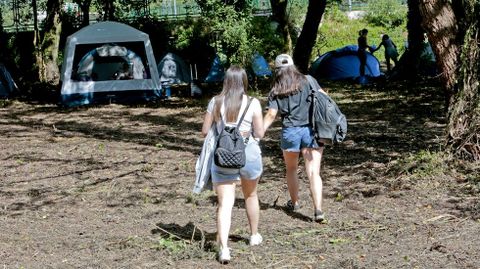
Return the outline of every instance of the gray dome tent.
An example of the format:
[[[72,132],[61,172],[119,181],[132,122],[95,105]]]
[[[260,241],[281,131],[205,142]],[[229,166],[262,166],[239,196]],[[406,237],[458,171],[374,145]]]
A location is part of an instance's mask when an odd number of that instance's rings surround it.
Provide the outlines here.
[[[62,84],[61,91],[61,99],[63,104],[67,106],[74,106],[108,101],[131,102],[155,99],[159,97],[161,87],[156,62],[154,57],[150,40],[148,35],[130,26],[116,22],[99,22],[86,27],[69,36],[66,43],[61,75]]]

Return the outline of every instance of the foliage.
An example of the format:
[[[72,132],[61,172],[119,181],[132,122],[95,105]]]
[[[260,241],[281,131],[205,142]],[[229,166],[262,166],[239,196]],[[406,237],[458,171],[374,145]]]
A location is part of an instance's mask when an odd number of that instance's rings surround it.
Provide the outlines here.
[[[158,239],[158,240],[153,246],[153,248],[158,249],[164,249],[168,251],[168,252],[172,254],[176,254],[180,253],[186,249],[186,244],[184,241],[180,241],[172,236],[170,236],[167,238],[162,237]]]
[[[391,29],[400,26],[406,21],[407,7],[401,4],[396,0],[368,0],[368,10],[365,19],[372,25],[385,27]]]
[[[370,24],[366,19],[360,19],[350,20],[343,11],[339,9],[338,5],[332,4],[334,5],[328,5],[322,20],[322,24],[319,30],[319,35],[313,50],[313,56],[319,55],[332,50],[348,45],[357,45],[358,31],[364,28],[369,29],[368,39],[369,45],[378,45],[381,41],[381,34],[388,34],[395,43],[400,53],[404,51],[405,28],[403,24],[399,26],[392,28]],[[383,47],[378,51],[374,53],[379,59],[383,54],[384,48]]]
[[[275,31],[274,25],[269,18],[263,17],[255,17],[252,21],[252,32],[253,36],[257,37],[258,45],[258,52],[262,55],[268,59],[273,59],[277,55],[281,53],[280,49],[283,45],[283,40],[281,36]]]
[[[233,63],[242,64],[246,64],[249,60],[251,55],[256,51],[258,40],[252,34],[252,21],[253,17],[252,8],[248,1],[243,2],[241,1],[228,5],[220,0],[196,0],[201,9],[204,25],[208,30],[211,36],[212,44],[220,58],[227,66]],[[239,4],[241,2],[244,4]]]

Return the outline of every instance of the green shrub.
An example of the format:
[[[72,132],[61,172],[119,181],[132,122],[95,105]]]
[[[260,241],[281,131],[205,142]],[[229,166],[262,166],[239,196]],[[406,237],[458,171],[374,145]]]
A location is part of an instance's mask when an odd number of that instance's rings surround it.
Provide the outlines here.
[[[403,24],[406,19],[407,7],[401,4],[396,0],[368,0],[368,10],[365,19],[371,24],[388,28],[392,28],[397,27]]]

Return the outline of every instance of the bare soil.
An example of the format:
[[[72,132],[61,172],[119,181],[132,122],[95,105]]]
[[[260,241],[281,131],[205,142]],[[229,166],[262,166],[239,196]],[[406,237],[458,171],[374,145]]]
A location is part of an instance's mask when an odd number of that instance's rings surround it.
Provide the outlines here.
[[[51,104],[39,104],[21,101],[2,101],[0,110],[0,267],[8,268],[221,268],[215,259],[215,220],[216,198],[212,191],[192,196],[195,162],[202,145],[200,130],[207,101],[176,97],[156,104],[128,106],[111,104],[102,106],[67,109]],[[413,85],[399,84],[362,88],[344,84],[332,84],[324,86],[339,104],[349,120],[348,141],[336,147],[326,149],[322,166],[322,177],[324,181],[324,207],[328,221],[322,225],[311,221],[313,212],[305,173],[300,168],[302,208],[299,213],[288,213],[283,206],[288,199],[278,138],[280,126],[277,121],[262,142],[265,170],[259,185],[261,208],[260,230],[265,242],[257,247],[248,247],[248,226],[242,197],[239,190],[233,214],[231,234],[232,262],[226,268],[480,268],[480,229],[479,168],[461,162],[440,160],[445,134],[446,122],[441,90],[430,82]]]

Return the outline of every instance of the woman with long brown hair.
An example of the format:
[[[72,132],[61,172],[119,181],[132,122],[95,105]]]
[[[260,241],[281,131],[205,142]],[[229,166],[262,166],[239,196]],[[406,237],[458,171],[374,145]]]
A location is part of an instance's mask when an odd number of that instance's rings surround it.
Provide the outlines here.
[[[258,233],[259,211],[259,203],[257,193],[257,184],[263,170],[261,153],[258,140],[264,136],[262,113],[260,102],[255,98],[248,97],[246,93],[248,86],[247,76],[244,69],[234,65],[229,68],[225,75],[222,92],[218,95],[213,97],[209,103],[202,128],[202,133],[205,137],[214,123],[218,134],[222,129],[228,126],[237,126],[246,144],[246,165],[240,169],[219,167],[213,163],[211,169],[211,177],[218,200],[217,217],[217,237],[220,247],[217,259],[222,263],[229,262],[231,258],[228,246],[228,240],[231,223],[231,215],[235,199],[235,186],[240,180],[245,201],[246,211],[251,233],[249,242],[250,246],[258,245],[263,241],[262,236]],[[246,112],[240,126],[237,125],[241,116]]]
[[[287,203],[287,209],[294,211],[300,209],[298,176],[297,171],[300,152],[301,152],[305,162],[305,168],[310,184],[310,192],[312,197],[314,208],[314,215],[313,219],[318,222],[322,222],[324,218],[324,214],[322,211],[322,180],[320,176],[320,168],[323,151],[323,144],[316,141],[314,134],[309,121],[310,104],[309,99],[311,91],[309,82],[305,76],[299,72],[295,66],[291,57],[286,54],[280,54],[275,61],[275,74],[272,88],[268,100],[268,110],[264,118],[264,129],[267,130],[274,120],[278,112],[282,119],[282,126],[281,147],[286,168],[286,178],[290,199]]]

